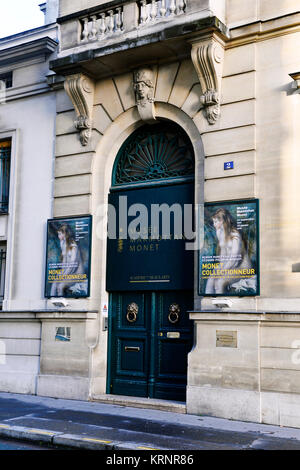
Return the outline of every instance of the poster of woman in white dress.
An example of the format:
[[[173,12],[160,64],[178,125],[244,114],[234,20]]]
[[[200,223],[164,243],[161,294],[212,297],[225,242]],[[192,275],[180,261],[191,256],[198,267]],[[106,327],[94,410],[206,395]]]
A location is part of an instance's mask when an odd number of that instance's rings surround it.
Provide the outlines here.
[[[47,238],[47,255],[45,297],[87,297],[89,293],[90,257],[91,231],[91,217],[86,217],[63,219],[53,219],[48,221]]]
[[[258,200],[252,201],[241,201],[224,203],[206,204],[204,211],[204,243],[200,255],[199,294],[207,296],[228,295],[243,296],[248,295],[258,295],[259,291],[258,261]]]

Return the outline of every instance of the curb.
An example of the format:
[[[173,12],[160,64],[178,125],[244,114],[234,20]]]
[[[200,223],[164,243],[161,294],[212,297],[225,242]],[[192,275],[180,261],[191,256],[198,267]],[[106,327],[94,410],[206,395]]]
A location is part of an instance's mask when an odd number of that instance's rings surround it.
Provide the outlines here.
[[[0,437],[26,441],[45,443],[56,447],[60,446],[66,448],[89,450],[133,450],[137,451],[144,450],[161,450],[140,445],[136,443],[115,441],[102,440],[95,437],[83,437],[80,435],[68,434],[61,432],[31,428],[27,428],[22,426],[12,426],[5,424],[0,424]]]
[[[54,431],[42,430],[27,428],[20,426],[12,426],[5,424],[0,424],[0,436],[5,437],[22,440],[31,441],[37,441],[45,443],[52,443],[54,436],[59,433]]]

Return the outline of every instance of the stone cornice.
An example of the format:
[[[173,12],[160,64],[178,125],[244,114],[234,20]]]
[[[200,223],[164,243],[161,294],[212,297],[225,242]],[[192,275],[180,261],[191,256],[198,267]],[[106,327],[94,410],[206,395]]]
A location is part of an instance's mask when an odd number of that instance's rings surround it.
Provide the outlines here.
[[[292,325],[300,322],[300,312],[293,312],[295,311],[288,312],[269,310],[271,311],[240,310],[234,311],[236,310],[209,310],[205,309],[205,310],[188,311],[190,320],[209,322],[227,321],[234,322],[265,322],[274,323],[274,326],[278,325],[282,322],[286,322]]]
[[[262,20],[247,24],[235,27],[230,29],[230,40],[226,42],[226,49],[255,42],[258,42],[289,34],[295,33],[300,31],[300,11],[295,13],[276,18],[266,20]]]
[[[52,310],[34,310],[30,311],[28,310],[20,311],[22,310],[12,311],[0,311],[0,320],[10,321],[15,320],[31,321],[44,320],[55,320],[64,319],[81,321],[88,320],[93,320],[97,318],[98,312],[99,311],[93,310]]]
[[[51,23],[51,24],[39,26],[39,27],[24,31],[8,36],[0,38],[0,49],[9,48],[11,43],[13,47],[15,45],[23,44],[31,39],[32,41],[35,40],[47,37],[56,38],[57,36],[58,28],[56,23]]]
[[[14,100],[23,98],[39,94],[47,93],[51,92],[51,90],[47,84],[47,83],[43,81],[44,82],[40,82],[23,86],[10,88],[6,89],[6,102],[9,102]]]
[[[34,58],[39,57],[44,57],[45,59],[57,49],[58,43],[54,40],[49,37],[46,37],[39,39],[15,46],[10,47],[0,51],[0,67],[6,67],[12,64],[21,62],[25,62]]]

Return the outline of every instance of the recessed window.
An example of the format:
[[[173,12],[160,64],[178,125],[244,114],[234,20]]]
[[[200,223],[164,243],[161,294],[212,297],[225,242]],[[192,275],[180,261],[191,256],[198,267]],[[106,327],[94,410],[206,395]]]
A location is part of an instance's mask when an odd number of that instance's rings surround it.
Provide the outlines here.
[[[0,74],[0,82],[4,82],[5,86],[5,88],[11,88],[12,86],[13,80],[13,76],[12,72],[7,72],[9,73]]]
[[[10,139],[5,141],[0,141],[0,213],[8,213],[9,193],[10,170],[11,154],[11,143]]]

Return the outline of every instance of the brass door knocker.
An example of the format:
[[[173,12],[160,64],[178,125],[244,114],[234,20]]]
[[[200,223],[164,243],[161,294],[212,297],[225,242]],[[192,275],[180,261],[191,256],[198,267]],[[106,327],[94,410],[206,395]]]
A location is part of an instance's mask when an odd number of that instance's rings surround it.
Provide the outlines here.
[[[126,317],[128,322],[132,323],[136,322],[139,308],[137,304],[134,301],[127,306],[127,313]]]
[[[174,324],[178,322],[180,317],[180,308],[178,304],[174,303],[172,303],[169,307],[169,312],[168,319],[170,323]]]

